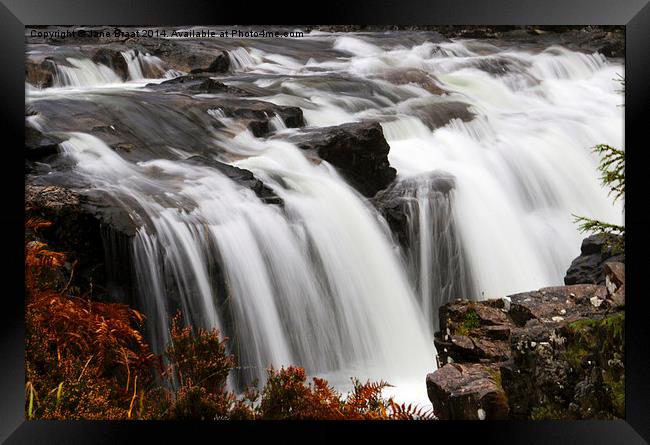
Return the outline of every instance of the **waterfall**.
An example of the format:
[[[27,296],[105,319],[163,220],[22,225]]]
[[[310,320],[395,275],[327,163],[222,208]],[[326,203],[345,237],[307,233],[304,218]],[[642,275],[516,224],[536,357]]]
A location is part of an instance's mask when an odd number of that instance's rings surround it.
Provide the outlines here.
[[[82,87],[123,82],[122,79],[110,68],[104,65],[95,63],[89,59],[66,58],[66,60],[71,66],[57,64],[56,69],[57,74],[56,78],[55,85],[62,87],[67,86]]]
[[[214,169],[181,162],[157,160],[132,165],[123,160],[101,140],[88,134],[74,133],[61,145],[64,152],[77,162],[77,172],[91,180],[95,188],[138,203],[130,208],[144,224],[135,237],[133,249],[138,284],[144,299],[139,304],[155,322],[152,337],[155,348],[169,342],[168,314],[180,307],[187,323],[197,326],[220,328],[231,340],[231,345],[242,370],[238,376],[240,383],[249,383],[256,378],[264,381],[266,367],[299,364],[315,375],[329,375],[331,380],[345,388],[351,376],[391,379],[395,382],[420,376],[433,366],[432,332],[424,320],[401,263],[377,221],[376,213],[330,168],[314,167],[293,144],[269,140],[263,154],[239,163],[259,173],[284,201],[284,209],[262,203],[251,191],[240,187]],[[282,183],[272,180],[280,174]]]
[[[598,177],[596,156],[589,149],[600,142],[623,148],[623,98],[615,79],[624,72],[620,61],[557,46],[500,44],[469,40],[434,42],[428,36],[316,34],[284,44],[282,40],[249,40],[228,51],[235,85],[249,84],[259,97],[153,91],[136,82],[153,75],[160,79],[176,75],[158,58],[130,49],[121,53],[129,67],[127,83],[109,68],[81,57],[57,65],[56,86],[85,87],[81,92],[63,88],[27,89],[27,100],[39,115],[30,119],[39,129],[68,139],[59,145],[82,192],[103,193],[127,211],[137,229],[128,249],[138,308],[148,316],[148,339],[159,353],[169,341],[169,316],[180,309],[186,323],[222,331],[240,367],[229,381],[236,389],[256,378],[263,382],[267,366],[297,365],[345,390],[353,377],[389,380],[402,401],[427,402],[423,378],[436,367],[432,337],[439,306],[452,299],[498,297],[562,283],[565,271],[578,252],[582,236],[572,220],[572,213],[618,223],[622,221],[622,204],[613,205]],[[255,119],[268,119],[270,134],[258,138],[230,108],[255,99],[279,105],[300,107],[310,129],[364,120],[379,121],[390,148],[388,160],[397,171],[397,180],[371,200],[362,196],[330,164],[296,147],[280,114],[255,112]],[[195,154],[248,170],[277,196],[281,204],[264,202],[252,191],[209,165],[187,160]],[[71,122],[70,115],[91,110],[93,128]],[[96,92],[92,89],[116,84],[117,88]]]
[[[124,80],[113,69],[100,63],[95,63],[90,59],[69,57],[65,59],[68,65],[59,63],[55,65],[56,73],[54,86],[61,87],[81,87],[85,88],[124,83]],[[127,81],[141,81],[147,79],[170,78],[183,74],[175,70],[166,70],[164,62],[155,56],[132,50],[122,51],[121,56],[125,59],[128,72]]]
[[[127,61],[128,72],[130,80],[138,80],[156,78],[163,76],[168,77],[173,77],[170,75],[166,75],[166,70],[163,68],[164,62],[157,57],[134,50],[121,51],[122,57]]]

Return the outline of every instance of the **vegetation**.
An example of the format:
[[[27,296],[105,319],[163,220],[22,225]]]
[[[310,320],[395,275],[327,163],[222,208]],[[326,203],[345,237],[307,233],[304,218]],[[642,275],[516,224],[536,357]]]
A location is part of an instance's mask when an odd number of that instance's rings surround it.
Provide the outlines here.
[[[592,149],[600,158],[599,168],[601,183],[609,189],[608,195],[613,197],[614,202],[620,199],[624,199],[625,191],[625,151],[605,144],[599,144]],[[577,223],[580,231],[595,234],[602,234],[607,235],[607,242],[610,248],[617,252],[623,253],[624,249],[624,245],[625,227],[582,216],[573,215],[575,224]],[[625,83],[623,78],[617,79],[623,87]]]
[[[480,319],[474,308],[469,308],[466,313],[461,323],[458,324],[455,329],[455,334],[465,336],[469,336],[472,330],[480,327],[481,323]]]
[[[37,218],[27,221],[26,254],[26,394],[25,411],[27,419],[100,419],[115,420],[140,419],[208,420],[223,419],[243,420],[262,419],[391,419],[432,419],[432,412],[410,405],[399,405],[391,398],[385,399],[382,394],[388,383],[353,380],[353,390],[346,397],[333,389],[325,379],[314,378],[308,383],[305,370],[299,367],[268,369],[266,382],[261,391],[249,387],[241,396],[227,390],[227,377],[235,366],[234,357],[228,353],[227,340],[216,330],[194,329],[180,326],[180,313],[172,319],[171,342],[161,357],[153,354],[140,333],[146,320],[143,315],[124,304],[93,302],[87,294],[73,295],[69,286],[75,266],[65,253],[52,250],[47,244],[36,239],[40,230],[50,226],[50,222]]]

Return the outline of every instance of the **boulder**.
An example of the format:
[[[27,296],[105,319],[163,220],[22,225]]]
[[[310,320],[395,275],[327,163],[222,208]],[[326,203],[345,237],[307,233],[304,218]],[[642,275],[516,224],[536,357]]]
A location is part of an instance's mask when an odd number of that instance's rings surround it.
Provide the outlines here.
[[[55,250],[66,252],[69,258],[77,260],[71,285],[78,288],[81,292],[90,291],[97,295],[108,295],[108,279],[106,267],[107,255],[105,242],[107,239],[120,240],[122,245],[135,234],[136,228],[126,211],[106,199],[94,199],[90,196],[84,195],[68,188],[55,185],[39,185],[27,183],[25,189],[25,219],[41,218],[53,223],[50,227],[38,232],[39,237]],[[128,273],[129,255],[121,257],[121,272]],[[34,239],[36,234],[28,232],[27,237]],[[125,279],[124,283],[130,284],[130,280]]]
[[[392,69],[388,69],[381,73],[374,76],[374,77],[386,80],[396,85],[415,84],[435,95],[443,95],[446,91],[440,86],[440,82],[435,77],[423,70],[412,68],[400,69],[402,68],[396,68]]]
[[[589,284],[549,287],[504,298],[476,302],[459,300],[445,304],[439,309],[441,331],[434,333],[439,369],[427,377],[427,385],[431,401],[442,413],[440,418],[477,418],[470,408],[477,405],[475,399],[460,398],[457,394],[475,394],[478,388],[490,387],[481,377],[479,372],[465,371],[467,366],[474,366],[473,370],[499,369],[499,386],[505,395],[508,417],[514,419],[598,419],[621,418],[624,413],[624,313],[615,301],[619,292],[624,293],[624,266],[619,263],[606,263],[607,286]],[[455,400],[452,415],[451,400]]]
[[[47,135],[36,129],[28,125],[25,125],[25,157],[26,161],[40,161],[50,156],[58,154],[59,148],[59,144],[64,140],[56,136],[49,134]]]
[[[411,206],[418,197],[424,195],[430,200],[441,199],[448,200],[450,193],[455,187],[455,177],[444,171],[433,171],[423,175],[394,181],[386,189],[379,192],[375,195],[372,201],[375,207],[382,213],[392,232],[405,250],[409,250],[413,242],[412,237],[410,220],[418,215],[412,215]],[[441,205],[439,211],[443,213],[446,209]]]
[[[229,71],[230,65],[230,59],[226,51],[222,51],[206,68],[195,68],[190,71],[191,74],[199,73],[203,72],[216,73],[225,73]]]
[[[564,280],[565,284],[569,285],[574,284],[597,284],[601,285],[605,283],[605,274],[603,268],[604,264],[610,262],[624,262],[624,255],[621,251],[620,247],[623,242],[623,238],[614,235],[596,234],[585,238],[582,243],[580,256],[574,259],[567,271]]]
[[[473,364],[458,364],[454,363],[445,365],[434,373],[426,376],[427,393],[432,402],[434,414],[441,420],[502,420],[508,418],[508,405],[507,398],[500,384],[500,370],[496,365]]]
[[[389,165],[388,156],[390,148],[384,137],[380,124],[376,122],[358,122],[331,127],[308,129],[290,139],[302,149],[310,151],[332,164],[350,184],[367,197],[373,197],[378,191],[387,187],[396,177],[396,170]]]
[[[147,84],[146,87],[157,91],[181,91],[200,94],[227,94],[244,97],[253,95],[248,91],[227,85],[210,77],[210,73],[202,73],[198,74],[190,74],[177,77],[158,83]]]
[[[438,352],[438,359],[439,365],[452,362],[498,363],[509,359],[510,355],[509,341],[511,332],[515,325],[512,320],[508,318],[505,312],[503,300],[496,299],[483,302],[478,302],[463,300],[448,303],[440,307],[439,312],[440,331],[434,333],[434,343]]]
[[[128,64],[120,51],[108,48],[100,48],[92,57],[93,62],[107,66],[117,74],[121,79],[126,81],[129,77]]]
[[[28,83],[38,88],[47,88],[53,86],[57,71],[56,70],[56,65],[53,60],[46,58],[41,61],[27,60],[25,66],[25,78]]]

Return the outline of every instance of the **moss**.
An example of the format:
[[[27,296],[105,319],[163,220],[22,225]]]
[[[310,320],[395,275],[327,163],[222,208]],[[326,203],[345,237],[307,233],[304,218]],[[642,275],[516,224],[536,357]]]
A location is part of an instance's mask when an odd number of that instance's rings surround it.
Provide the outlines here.
[[[602,402],[601,411],[620,418],[624,417],[625,393],[624,368],[624,358],[625,316],[624,311],[595,320],[589,319],[579,320],[568,325],[568,340],[565,352],[565,357],[568,363],[573,367],[577,379],[581,379],[582,365],[585,357],[589,355],[593,357],[594,365],[598,367],[602,377],[602,385],[601,390],[605,396]]]
[[[539,406],[532,408],[530,416],[530,420],[564,420],[568,418],[567,413],[562,409],[554,406],[550,405],[545,405]]]
[[[500,369],[490,370],[489,372],[493,381],[494,381],[499,388],[503,388],[501,374]]]
[[[612,404],[613,412],[617,417],[624,418],[625,414],[625,388],[624,373],[618,378],[614,377],[611,372],[606,371],[603,375],[603,384]]]
[[[568,325],[570,331],[583,337],[591,332],[603,329],[607,330],[611,335],[612,340],[619,342],[623,342],[624,338],[625,312],[621,312],[616,314],[599,319],[586,319],[578,320]]]
[[[469,336],[469,333],[474,329],[478,328],[481,324],[479,316],[473,308],[467,310],[462,321],[456,328],[455,333],[459,335]]]

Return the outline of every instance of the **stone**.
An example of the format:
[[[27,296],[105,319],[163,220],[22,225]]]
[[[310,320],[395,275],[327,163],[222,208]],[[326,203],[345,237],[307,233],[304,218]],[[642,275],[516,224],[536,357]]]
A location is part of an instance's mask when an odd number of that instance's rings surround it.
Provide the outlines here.
[[[508,403],[505,393],[498,382],[500,372],[497,366],[478,364],[461,364],[454,363],[445,365],[433,373],[427,375],[426,382],[429,398],[432,402],[434,414],[441,420],[499,420],[508,418]]]
[[[344,124],[332,127],[308,129],[290,138],[300,148],[313,153],[322,159],[332,164],[350,184],[367,197],[372,197],[379,191],[387,187],[396,177],[396,170],[389,165],[388,156],[390,148],[384,137],[380,123],[367,121]]]
[[[603,268],[604,264],[611,262],[624,262],[624,255],[614,247],[618,244],[622,244],[622,238],[613,235],[597,234],[585,238],[582,243],[580,256],[574,259],[567,271],[564,279],[565,285],[578,284],[605,284],[605,274]]]
[[[222,51],[210,64],[207,68],[195,68],[190,71],[191,74],[199,73],[203,72],[216,73],[225,73],[229,71],[230,65],[230,59],[226,51]]]
[[[92,57],[93,62],[107,66],[112,70],[123,80],[127,80],[129,76],[128,65],[121,52],[110,48],[100,48]]]
[[[48,57],[40,61],[28,60],[27,59],[25,67],[25,80],[30,84],[38,88],[48,88],[53,86],[56,75],[56,66],[54,61]]]

